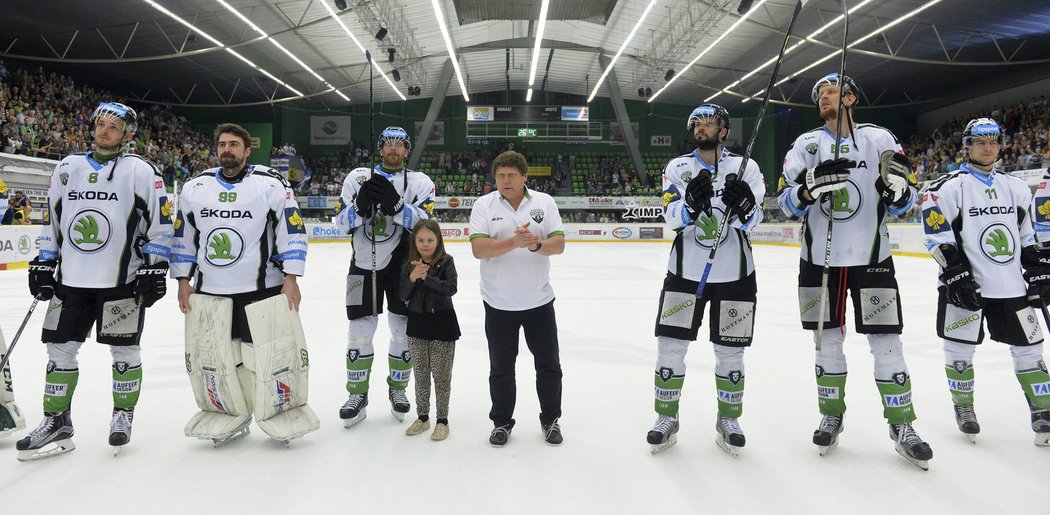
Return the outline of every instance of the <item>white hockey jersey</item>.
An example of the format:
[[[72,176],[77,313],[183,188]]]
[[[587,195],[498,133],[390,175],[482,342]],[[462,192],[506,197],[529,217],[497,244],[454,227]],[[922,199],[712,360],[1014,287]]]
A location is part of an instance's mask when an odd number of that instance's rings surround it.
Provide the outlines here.
[[[692,281],[700,281],[721,219],[727,214],[721,198],[727,175],[738,173],[743,157],[723,149],[717,166],[705,163],[696,151],[673,159],[666,165],[663,175],[663,215],[666,222],[677,234],[668,260],[668,271]],[[728,221],[720,242],[708,281],[712,283],[730,282],[744,278],[754,272],[754,263],[748,233],[760,223],[763,217],[762,209],[758,208],[746,223],[741,223],[738,216],[733,215]],[[688,183],[702,169],[710,170],[715,194],[711,200],[712,214],[701,213],[694,222],[689,218],[684,197]],[[765,194],[764,181],[758,165],[750,158],[743,173],[738,179],[747,182],[759,206]]]
[[[969,263],[975,280],[981,288],[981,296],[987,298],[1008,298],[1024,296],[1027,290],[1021,271],[1020,257],[1022,248],[1035,243],[1035,235],[1029,210],[1032,200],[1031,191],[1023,180],[997,171],[987,174],[963,164],[960,170],[937,179],[923,191],[922,216],[927,248],[931,250],[942,244],[950,244],[958,247]]]
[[[834,159],[835,138],[825,126],[805,133],[797,138],[787,153],[783,168],[783,178],[786,185],[779,194],[778,201],[782,211],[790,217],[803,219],[801,259],[823,267],[828,226],[828,210],[832,209],[835,217],[831,250],[831,266],[853,266],[873,264],[883,261],[890,256],[890,244],[885,219],[886,213],[898,216],[908,211],[914,203],[917,196],[916,188],[909,186],[909,200],[901,208],[893,208],[882,201],[875,187],[879,171],[881,153],[887,149],[902,153],[902,148],[891,131],[872,124],[859,124],[854,128],[855,144],[847,135],[840,140],[840,156],[857,162],[857,166],[851,170],[847,186],[829,195],[829,202],[804,206],[799,197],[797,178],[802,170],[813,168],[823,161]]]
[[[251,292],[281,285],[285,274],[300,276],[304,275],[307,252],[306,228],[291,188],[278,172],[264,166],[248,165],[245,176],[235,184],[225,181],[220,168],[206,170],[185,183],[179,198],[170,269],[171,277],[192,277],[197,291],[214,294],[231,294]]]
[[[134,280],[136,270],[144,265],[168,261],[173,230],[171,207],[160,173],[153,164],[137,155],[123,154],[103,164],[97,163],[90,153],[66,156],[55,168],[51,177],[48,195],[48,209],[40,236],[40,259],[46,261],[59,260],[58,281],[63,285],[81,288],[111,288],[124,285]]]
[[[394,216],[386,216],[380,212],[374,219],[366,219],[358,215],[355,202],[360,186],[369,179],[374,170],[367,168],[356,168],[346,176],[333,221],[344,230],[350,232],[353,250],[352,265],[364,269],[370,269],[372,265],[371,244],[374,230],[376,245],[376,269],[384,269],[389,264],[392,254],[408,231],[412,229],[418,221],[433,217],[433,202],[435,187],[431,179],[423,173],[402,169],[390,174],[377,165],[373,172],[389,180],[404,200],[403,211]]]

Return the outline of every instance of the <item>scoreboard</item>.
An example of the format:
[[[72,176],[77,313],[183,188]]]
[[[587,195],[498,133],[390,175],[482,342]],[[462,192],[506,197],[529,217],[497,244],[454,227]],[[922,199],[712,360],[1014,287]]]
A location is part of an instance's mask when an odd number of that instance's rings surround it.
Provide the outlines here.
[[[589,106],[549,106],[525,105],[523,106],[467,106],[467,122],[589,122]]]

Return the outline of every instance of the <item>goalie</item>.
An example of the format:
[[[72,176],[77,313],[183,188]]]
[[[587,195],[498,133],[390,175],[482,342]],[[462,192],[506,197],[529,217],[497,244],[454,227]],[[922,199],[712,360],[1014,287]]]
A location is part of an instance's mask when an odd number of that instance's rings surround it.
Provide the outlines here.
[[[285,444],[320,427],[318,418],[307,404],[309,360],[298,310],[301,297],[296,279],[304,273],[307,244],[305,226],[289,183],[272,169],[247,164],[252,139],[246,130],[235,124],[220,124],[214,133],[221,167],[202,172],[184,185],[178,206],[171,264],[172,275],[179,281],[178,297],[180,308],[186,315],[186,365],[199,411],[185,427],[185,434],[221,445],[247,435],[253,414],[266,435]]]

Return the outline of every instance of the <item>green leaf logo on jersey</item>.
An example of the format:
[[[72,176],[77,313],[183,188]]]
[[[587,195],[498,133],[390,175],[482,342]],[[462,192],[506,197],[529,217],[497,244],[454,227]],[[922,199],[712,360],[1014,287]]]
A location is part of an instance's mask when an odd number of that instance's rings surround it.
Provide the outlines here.
[[[372,227],[373,229],[373,235],[379,237],[383,236],[387,236],[388,221],[386,216],[378,216],[373,219]]]
[[[231,250],[232,248],[231,241],[228,234],[224,233],[220,233],[213,236],[211,241],[207,246],[212,249],[212,253],[207,256],[208,260],[217,259],[221,259],[225,260],[234,259]]]
[[[993,250],[989,254],[990,257],[1008,256],[1013,256],[1013,251],[1010,250],[1010,242],[1005,232],[1001,229],[995,229],[990,234],[985,241],[985,244],[990,245]]]
[[[76,225],[72,228],[81,235],[81,239],[75,239],[74,242],[78,244],[103,244],[104,242],[98,238],[99,234],[99,226],[96,218],[92,215],[88,215],[77,220]]]
[[[696,226],[703,234],[702,239],[708,240],[710,239],[714,239],[716,235],[718,223],[717,218],[713,213],[711,217],[704,214],[700,214],[696,221]]]
[[[844,188],[839,190],[834,190],[832,200],[834,212],[839,212],[852,213],[854,210],[850,208],[850,198],[849,191]]]

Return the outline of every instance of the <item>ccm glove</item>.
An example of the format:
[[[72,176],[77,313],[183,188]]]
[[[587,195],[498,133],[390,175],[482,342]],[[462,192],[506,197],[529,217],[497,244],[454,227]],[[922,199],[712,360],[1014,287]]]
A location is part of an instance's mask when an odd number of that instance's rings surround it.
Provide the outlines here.
[[[939,278],[946,288],[947,302],[966,310],[976,311],[981,308],[980,288],[973,278],[969,266],[964,262],[956,247],[948,244],[941,244],[934,252],[934,258],[944,269]]]
[[[709,212],[711,208],[711,198],[714,194],[714,190],[711,178],[710,172],[706,170],[701,170],[696,176],[691,179],[686,188],[685,200],[687,209],[694,220],[698,217],[701,212]]]
[[[31,295],[40,300],[50,300],[54,295],[56,283],[55,276],[57,261],[42,261],[37,258],[28,263],[28,284]]]
[[[379,175],[374,175],[368,182],[370,185],[371,194],[375,200],[376,205],[380,207],[383,213],[389,216],[394,216],[403,209],[404,205],[403,199],[390,181]]]
[[[883,201],[894,207],[901,207],[906,204],[909,196],[908,187],[910,183],[911,160],[904,155],[888,149],[880,155],[880,173],[875,182],[876,189]]]
[[[169,267],[168,262],[160,262],[140,268],[136,273],[136,280],[134,290],[134,294],[145,307],[150,307],[166,294],[166,279]]]
[[[836,160],[827,160],[810,169],[805,170],[804,181],[801,181],[814,200],[819,199],[822,195],[843,188],[849,177],[849,170],[856,166],[856,162],[845,158],[840,158]]]
[[[754,213],[756,208],[756,201],[752,191],[748,184],[744,181],[729,179],[726,183],[723,191],[722,200],[730,214],[737,215],[741,223],[746,223]]]
[[[1050,252],[1040,252],[1034,245],[1022,248],[1021,260],[1025,270],[1023,275],[1028,286],[1027,295],[1029,305],[1039,310],[1050,304]]]

